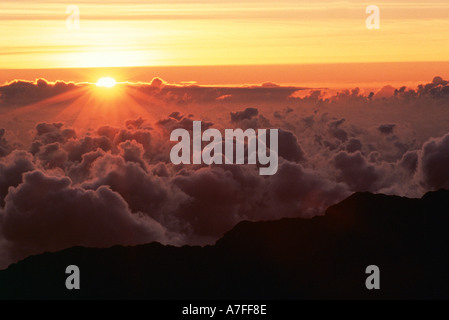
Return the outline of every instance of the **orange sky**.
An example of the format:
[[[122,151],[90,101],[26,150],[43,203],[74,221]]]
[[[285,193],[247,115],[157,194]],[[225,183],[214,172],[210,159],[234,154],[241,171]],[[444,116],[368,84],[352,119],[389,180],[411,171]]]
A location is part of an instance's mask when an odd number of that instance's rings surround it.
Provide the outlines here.
[[[2,3],[0,9],[0,69],[31,69],[95,67],[230,66],[304,65],[303,74],[295,78],[290,68],[262,68],[253,75],[234,76],[230,79],[215,69],[214,76],[204,77],[192,73],[173,77],[177,81],[196,81],[207,84],[218,83],[248,83],[270,81],[285,83],[326,83],[326,79],[348,83],[372,82],[373,74],[379,75],[374,81],[382,82],[399,80],[413,82],[430,79],[434,74],[449,75],[447,64],[422,64],[396,65],[396,69],[404,69],[401,78],[389,71],[392,65],[380,64],[360,68],[360,64],[353,65],[351,73],[319,66],[311,69],[307,65],[401,62],[426,62],[449,61],[449,2],[445,0],[428,1],[406,0],[365,2],[358,0],[339,1],[325,0],[306,1],[298,0],[271,1],[265,0],[229,1],[204,0],[186,1],[177,0],[161,1],[134,0],[130,2],[117,0],[107,2],[80,0],[75,3],[80,13],[79,30],[71,19],[68,24],[67,2],[54,0],[19,0]],[[370,30],[365,27],[366,7],[375,3],[380,9],[380,30]],[[0,78],[1,82],[12,79],[17,73],[2,70]],[[59,75],[67,81],[73,72]],[[128,77],[140,78],[131,72],[124,73]],[[169,78],[172,70],[164,69]],[[322,72],[319,77],[313,76],[316,71]],[[278,80],[284,74],[287,78]]]
[[[259,84],[269,81],[279,84],[312,87],[350,88],[356,86],[370,90],[375,90],[387,84],[399,87],[405,85],[413,88],[418,84],[431,82],[434,76],[438,75],[449,79],[449,62],[405,62],[403,63],[365,63],[331,64],[242,66],[172,66],[105,68],[40,69],[18,69],[0,70],[0,84],[15,79],[26,79],[33,80],[39,78],[44,78],[51,81],[62,80],[69,80],[77,82],[96,82],[101,76],[111,76],[121,82],[127,81],[136,82],[150,82],[153,77],[160,77],[170,83],[208,85],[226,85]]]

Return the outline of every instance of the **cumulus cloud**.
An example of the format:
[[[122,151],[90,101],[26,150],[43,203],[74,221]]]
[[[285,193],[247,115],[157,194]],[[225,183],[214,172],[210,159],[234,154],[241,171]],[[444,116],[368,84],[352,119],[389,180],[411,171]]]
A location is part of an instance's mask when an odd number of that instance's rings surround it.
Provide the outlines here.
[[[193,84],[186,84],[182,85],[176,84],[170,84],[159,78],[155,78],[149,83],[142,83],[131,85],[136,89],[156,99],[161,102],[171,105],[183,106],[184,105],[192,105],[198,103],[218,103],[222,104],[237,103],[251,103],[269,100],[288,101],[290,96],[296,91],[304,89],[297,87],[284,87],[270,83],[255,86],[229,87],[224,86],[212,87],[204,87]]]
[[[307,217],[322,214],[326,207],[343,199],[354,191],[367,191],[420,197],[425,191],[449,187],[449,136],[446,121],[448,115],[449,83],[441,77],[435,77],[432,82],[413,88],[385,88],[371,94],[358,89],[344,90],[331,95],[323,90],[305,90],[266,83],[259,86],[233,87],[203,87],[196,85],[174,85],[157,78],[150,83],[126,84],[148,97],[153,105],[143,105],[154,118],[136,117],[91,128],[74,127],[56,115],[25,130],[20,119],[1,117],[0,126],[0,147],[0,268],[31,254],[61,249],[73,245],[104,246],[158,241],[175,245],[212,243],[241,220],[262,220],[286,217]],[[192,131],[193,120],[202,120],[202,130],[209,128],[279,128],[279,168],[274,176],[260,176],[258,165],[173,165],[169,159],[171,131],[180,127]],[[1,107],[9,105],[15,110],[20,106],[79,88],[78,84],[14,81],[1,87]],[[29,136],[28,144],[18,140],[22,132]]]
[[[71,180],[66,177],[58,177],[50,176],[41,171],[37,170],[25,174],[23,183],[11,189],[6,198],[6,204],[1,216],[1,226],[2,234],[14,250],[14,254],[21,258],[37,251],[52,251],[76,245],[105,247],[118,243],[133,245],[155,240],[164,242],[165,230],[160,224],[148,217],[131,213],[128,205],[119,194],[113,191],[108,186],[102,186],[94,191],[72,186]]]
[[[344,117],[343,119],[335,120],[330,121],[328,124],[329,131],[332,136],[333,137],[339,139],[337,140],[343,141],[343,142],[348,140],[348,134],[345,130],[341,128],[342,125],[345,121]]]
[[[126,159],[123,153],[119,155],[114,155],[107,153],[95,159],[91,166],[91,175],[92,179],[83,183],[82,186],[86,189],[93,189],[95,190],[104,185],[108,186],[114,191],[118,192],[126,201],[133,212],[143,212],[152,217],[167,223],[175,222],[177,221],[170,221],[170,217],[163,215],[175,211],[179,205],[179,202],[188,198],[173,187],[164,179],[149,172],[146,167],[143,167],[141,158],[137,159]],[[136,146],[138,144],[132,143]]]
[[[29,171],[33,170],[35,166],[33,162],[34,160],[33,156],[29,153],[25,151],[21,150],[15,150],[6,157],[0,159],[0,202],[4,205],[4,199],[8,192],[9,187],[15,187],[22,182],[22,174]]]
[[[0,87],[0,106],[19,106],[26,105],[52,97],[75,89],[80,86],[70,82],[59,81],[55,82],[49,82],[44,79],[37,79],[36,81],[16,80],[10,82]]]
[[[283,196],[273,189],[296,187],[283,185],[289,181],[275,180],[260,176],[256,165],[174,166],[169,162],[154,161],[155,156],[146,154],[158,143],[151,135],[151,128],[143,129],[144,120],[125,121],[125,128],[103,127],[83,136],[59,123],[42,123],[37,125],[31,152],[16,149],[0,161],[1,183],[0,190],[3,201],[0,222],[2,239],[8,243],[7,253],[11,260],[48,250],[56,250],[73,245],[107,246],[114,244],[131,244],[154,241],[176,244],[196,242],[209,243],[220,236],[241,220],[248,219],[255,220],[280,218],[284,216],[309,216],[322,211],[326,205],[349,193],[344,185],[327,181],[325,177],[315,178],[313,170],[298,167],[301,187],[296,193],[302,197],[300,202],[289,208],[295,200]],[[288,161],[280,167],[307,160],[296,136],[292,132],[280,129],[279,134],[279,155]],[[171,128],[183,123],[184,119],[192,120],[179,114],[171,114],[171,122],[160,121],[159,126],[167,125]],[[98,232],[101,224],[108,224],[102,231]],[[40,241],[32,241],[36,236]],[[115,207],[108,212],[110,205]],[[314,190],[322,187],[323,191]]]
[[[420,167],[422,176],[422,183],[424,183],[426,187],[432,190],[443,188],[449,188],[449,134],[447,134],[440,138],[432,139],[424,144],[421,152],[420,163]]]
[[[394,124],[383,124],[378,127],[379,132],[386,135],[391,134],[392,134],[394,129],[397,126]]]
[[[343,151],[335,155],[334,159],[335,167],[339,170],[338,179],[344,182],[354,191],[375,191],[379,189],[378,183],[383,175],[379,168],[367,162],[360,152],[357,152],[350,154]]]
[[[12,149],[12,147],[5,138],[4,136],[5,134],[5,130],[6,129],[2,128],[0,130],[0,157],[2,157],[10,153]]]
[[[402,168],[410,175],[411,175],[415,174],[416,170],[417,170],[418,166],[419,155],[417,151],[407,151],[400,160],[399,165]]]
[[[199,235],[212,236],[223,233],[239,221],[249,218],[248,214],[254,215],[254,209],[258,208],[258,203],[263,195],[264,181],[255,170],[249,170],[243,169],[237,166],[221,166],[210,169],[206,168],[201,168],[198,170],[186,170],[177,175],[173,179],[173,183],[189,197],[189,201],[182,204],[180,212],[180,217],[186,221],[189,221],[193,232]]]
[[[394,95],[395,95],[396,89],[390,85],[386,85],[388,86],[385,86],[374,95],[374,98],[378,99],[383,98],[388,98]]]
[[[250,107],[242,111],[230,112],[231,125],[244,129],[253,128],[255,129],[260,128],[266,128],[271,127],[270,120],[262,114],[259,114],[259,109]]]
[[[359,139],[353,138],[352,138],[347,142],[346,147],[346,151],[350,152],[348,153],[353,153],[362,149],[362,143]]]
[[[156,87],[159,88],[163,87],[166,83],[165,81],[158,77],[154,77],[150,83],[151,88],[152,87]]]
[[[254,117],[258,115],[259,113],[257,108],[247,108],[243,111],[232,112],[230,113],[231,117],[231,121],[233,122],[237,122],[245,120],[249,120]]]
[[[193,121],[195,120],[190,117],[180,114],[178,111],[173,117],[173,113],[166,118],[165,119],[161,119],[157,121],[157,125],[162,128],[167,132],[171,132],[176,129],[181,128],[192,132],[193,126]],[[202,121],[201,126],[203,131],[207,129],[213,125],[213,123],[208,121]]]
[[[64,123],[39,123],[36,127],[36,133],[35,140],[37,145],[42,144],[47,144],[51,143],[58,142],[62,143],[67,141],[68,139],[77,137],[73,129],[66,128],[62,128]]]
[[[278,154],[285,159],[291,161],[299,162],[305,160],[305,156],[304,152],[299,144],[296,136],[292,132],[280,129],[278,133]]]
[[[287,216],[299,216],[310,217],[318,214],[322,214],[322,210],[328,206],[349,195],[348,187],[344,184],[329,180],[316,171],[310,169],[306,169],[300,164],[285,161],[280,164],[278,172],[269,182],[267,198],[274,201],[266,203],[272,212],[278,212],[275,217],[281,212]]]

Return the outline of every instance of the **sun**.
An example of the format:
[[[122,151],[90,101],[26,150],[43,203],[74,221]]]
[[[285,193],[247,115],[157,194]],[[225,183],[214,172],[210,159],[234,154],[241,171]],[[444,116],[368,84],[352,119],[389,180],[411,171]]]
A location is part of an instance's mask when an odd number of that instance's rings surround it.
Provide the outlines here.
[[[97,81],[96,86],[100,87],[111,88],[115,86],[117,82],[116,81],[114,78],[108,77],[102,77]]]

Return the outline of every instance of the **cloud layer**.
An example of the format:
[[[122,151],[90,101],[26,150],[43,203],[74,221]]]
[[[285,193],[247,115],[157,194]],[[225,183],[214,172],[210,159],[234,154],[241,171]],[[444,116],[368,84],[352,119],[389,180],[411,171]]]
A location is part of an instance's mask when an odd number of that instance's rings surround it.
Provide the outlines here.
[[[0,123],[7,128],[0,131],[0,268],[29,255],[78,245],[103,247],[118,244],[130,245],[155,241],[173,245],[211,243],[241,220],[263,220],[287,217],[310,217],[324,213],[325,208],[343,199],[355,191],[367,191],[420,197],[426,191],[449,187],[449,135],[446,122],[449,117],[449,84],[438,76],[432,82],[415,88],[385,88],[376,93],[346,90],[333,94],[320,90],[305,91],[300,88],[286,88],[271,84],[240,88],[185,86],[173,85],[156,78],[149,84],[128,84],[128,89],[136,90],[148,98],[151,104],[141,104],[149,110],[158,104],[161,116],[152,120],[142,117],[121,120],[120,124],[101,125],[92,129],[80,128],[59,120],[35,123],[29,132],[31,142],[20,141],[15,130],[28,132],[17,119],[9,118]],[[279,170],[274,176],[260,176],[256,165],[172,165],[168,157],[172,144],[169,140],[170,132],[177,127],[191,130],[193,120],[201,120],[204,128],[279,128]],[[77,84],[39,82],[13,82],[0,87],[0,104],[4,111],[16,111],[35,103],[77,89]]]

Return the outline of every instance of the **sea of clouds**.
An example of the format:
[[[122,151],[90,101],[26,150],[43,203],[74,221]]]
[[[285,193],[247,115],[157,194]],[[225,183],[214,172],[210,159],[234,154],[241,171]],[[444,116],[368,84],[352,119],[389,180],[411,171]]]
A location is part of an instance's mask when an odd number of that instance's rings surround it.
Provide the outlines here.
[[[358,191],[421,197],[426,191],[449,188],[449,82],[435,76],[432,82],[413,88],[394,88],[387,86],[376,92],[364,92],[358,88],[331,93],[325,89],[283,87],[269,82],[259,86],[213,87],[171,85],[155,77],[151,83],[125,84],[146,96],[151,103],[141,105],[158,118],[148,119],[144,116],[125,119],[118,123],[79,128],[63,121],[32,121],[12,112],[37,104],[48,114],[52,107],[44,105],[46,101],[88,85],[40,80],[34,82],[17,80],[0,86],[0,135],[0,269],[30,255],[67,248],[75,245],[105,247],[116,245],[133,245],[155,241],[175,245],[212,243],[241,220],[267,220],[285,217],[310,217],[323,214],[327,207]],[[177,128],[192,129],[193,120],[201,120],[204,128],[279,128],[279,170],[274,176],[260,176],[256,165],[173,165],[168,155],[174,143],[169,141],[170,132]]]

